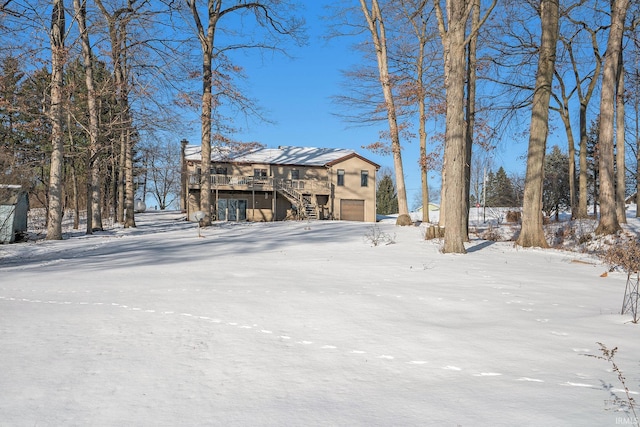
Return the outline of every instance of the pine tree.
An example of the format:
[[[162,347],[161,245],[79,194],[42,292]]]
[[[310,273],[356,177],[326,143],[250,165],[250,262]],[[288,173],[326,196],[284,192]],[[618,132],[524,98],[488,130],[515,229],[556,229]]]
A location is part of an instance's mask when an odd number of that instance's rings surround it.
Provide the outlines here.
[[[486,181],[485,183],[486,187],[485,194],[485,206],[492,207],[497,206],[497,201],[496,180],[495,175],[493,171],[489,171],[487,175]]]
[[[587,185],[590,196],[588,198],[593,204],[594,212],[594,216],[597,216],[597,206],[599,194],[599,170],[598,166],[599,162],[599,141],[598,137],[599,133],[599,116],[591,124],[587,138],[587,160],[588,168],[586,173],[587,175]]]
[[[500,167],[497,172],[495,176],[496,206],[505,207],[511,207],[515,206],[515,195],[513,185],[511,181],[503,167]]]
[[[543,211],[549,216],[555,213],[556,220],[559,220],[559,211],[570,207],[569,177],[568,156],[560,150],[557,145],[552,148],[550,153],[545,156],[544,180],[543,193]]]
[[[398,213],[398,200],[395,188],[391,175],[385,173],[382,177],[378,184],[376,197],[377,201],[377,213],[383,215],[393,214]]]

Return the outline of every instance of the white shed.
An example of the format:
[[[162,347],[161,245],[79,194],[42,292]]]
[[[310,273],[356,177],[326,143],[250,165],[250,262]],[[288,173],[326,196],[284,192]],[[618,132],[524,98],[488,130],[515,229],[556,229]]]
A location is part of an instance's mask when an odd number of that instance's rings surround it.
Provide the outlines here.
[[[27,230],[27,213],[29,209],[28,194],[18,185],[4,185],[0,184],[0,243],[12,243],[21,239]]]

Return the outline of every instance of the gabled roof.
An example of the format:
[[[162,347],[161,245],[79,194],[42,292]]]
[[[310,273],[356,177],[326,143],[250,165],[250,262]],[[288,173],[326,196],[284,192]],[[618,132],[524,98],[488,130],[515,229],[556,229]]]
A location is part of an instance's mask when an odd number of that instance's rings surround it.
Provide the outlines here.
[[[379,168],[379,165],[359,155],[354,150],[327,148],[281,146],[277,148],[260,148],[242,152],[231,152],[226,148],[212,147],[211,162],[223,162],[253,164],[269,164],[299,166],[329,166],[352,157],[357,157]],[[201,161],[201,146],[189,145],[185,147],[185,160]]]

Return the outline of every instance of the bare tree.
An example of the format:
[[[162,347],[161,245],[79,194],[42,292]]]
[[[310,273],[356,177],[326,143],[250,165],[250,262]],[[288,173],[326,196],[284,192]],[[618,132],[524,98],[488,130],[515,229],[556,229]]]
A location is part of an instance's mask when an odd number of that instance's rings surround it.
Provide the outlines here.
[[[433,168],[434,160],[434,154],[427,151],[427,137],[426,126],[428,118],[428,110],[427,101],[433,95],[426,80],[429,74],[430,63],[432,59],[428,49],[431,42],[437,36],[430,28],[433,12],[432,10],[427,10],[426,5],[423,0],[401,0],[403,18],[409,23],[409,27],[414,36],[416,48],[414,52],[410,52],[409,60],[414,70],[408,89],[401,93],[401,98],[405,98],[417,104],[418,116],[419,162],[421,173],[421,191],[422,221],[426,223],[430,222],[429,213],[429,191],[428,172]],[[400,46],[400,50],[407,50],[406,46]]]
[[[559,39],[561,43],[558,49],[555,76],[557,84],[552,96],[555,103],[550,108],[558,113],[564,127],[567,138],[569,157],[569,182],[572,217],[583,218],[587,216],[588,191],[587,172],[588,168],[587,155],[587,143],[588,107],[600,81],[602,62],[600,51],[601,34],[607,27],[601,24],[604,18],[598,1],[586,2],[580,0],[567,4],[561,13],[561,25],[563,29]],[[579,106],[579,127],[575,137],[572,128],[572,111],[575,105],[574,96]],[[578,153],[579,177],[576,172],[576,155]],[[576,141],[578,139],[579,151],[576,153]]]
[[[600,190],[599,198],[600,206],[600,219],[595,232],[601,235],[613,234],[621,229],[617,216],[616,209],[614,158],[614,113],[616,104],[616,89],[618,85],[618,73],[626,15],[630,4],[630,0],[612,0],[611,5],[611,23],[607,45],[607,50],[604,56],[604,64],[602,82],[600,109],[599,146],[600,156],[599,160]]]
[[[399,132],[397,116],[389,70],[389,61],[387,51],[387,45],[386,30],[381,10],[377,0],[372,0],[370,8],[366,0],[360,0],[361,9],[367,22],[376,54],[378,66],[379,80],[382,87],[385,103],[391,143],[391,147],[394,163],[399,214],[396,224],[401,225],[407,225],[411,224],[411,220],[408,214],[408,206],[407,202]]]
[[[100,173],[97,160],[98,151],[99,123],[97,100],[93,68],[93,54],[88,32],[86,18],[86,0],[73,0],[74,9],[82,46],[82,52],[83,66],[85,77],[85,83],[87,91],[87,104],[89,120],[88,135],[89,133],[89,146],[87,154],[87,172],[89,177],[87,180],[87,222],[86,233],[90,234],[95,230],[102,230],[102,219],[100,206],[101,198],[101,186]]]
[[[134,204],[135,192],[133,174],[133,147],[135,142],[133,129],[132,114],[129,97],[130,93],[129,46],[130,31],[129,25],[136,15],[139,9],[145,5],[147,1],[128,0],[123,6],[115,5],[109,11],[102,0],[94,0],[107,24],[110,47],[110,58],[112,62],[115,85],[115,97],[117,108],[115,120],[117,125],[116,131],[119,143],[119,159],[117,163],[117,174],[118,190],[117,215],[118,221],[122,222],[125,228],[135,227]]]
[[[578,204],[576,217],[583,218],[587,216],[588,194],[588,168],[587,163],[588,129],[587,110],[601,73],[602,63],[597,37],[599,29],[590,29],[584,22],[578,22],[584,30],[588,31],[590,37],[595,66],[593,72],[589,74],[589,84],[584,92],[580,83],[583,79],[581,78],[577,68],[576,61],[572,59],[574,73],[578,98],[580,103],[579,118],[579,133],[580,137],[579,154]]]
[[[619,60],[616,95],[616,166],[616,213],[619,224],[627,224],[625,203],[626,195],[626,189],[625,148],[625,105],[624,62],[622,52],[620,48],[619,56]]]
[[[274,32],[279,36],[285,35],[295,38],[300,30],[301,22],[296,19],[286,19],[280,16],[278,12],[292,8],[292,3],[282,0],[245,1],[205,0],[203,9],[207,12],[201,13],[199,0],[185,0],[193,21],[202,52],[201,134],[201,159],[200,208],[205,214],[204,224],[209,224],[211,220],[211,192],[210,169],[212,137],[212,114],[214,107],[214,96],[212,92],[213,83],[213,60],[225,60],[221,53],[225,51],[216,44],[216,34],[221,19],[227,15],[249,12],[253,12],[259,26]],[[246,44],[234,48],[259,48],[276,49],[266,43],[251,44],[247,39]]]
[[[464,243],[467,239],[467,223],[468,217],[466,196],[467,164],[467,142],[466,133],[467,127],[465,109],[465,85],[467,76],[465,58],[466,47],[495,6],[496,2],[491,2],[484,17],[478,20],[476,26],[472,27],[469,34],[466,33],[468,22],[476,2],[468,0],[452,0],[447,3],[446,16],[438,0],[433,0],[444,54],[444,68],[447,110],[446,115],[445,144],[443,170],[442,211],[440,220],[445,222],[444,253],[466,253]]]
[[[62,197],[63,179],[62,175],[63,169],[63,162],[64,140],[63,129],[64,113],[62,108],[63,98],[64,77],[63,75],[67,54],[65,47],[65,30],[66,22],[65,15],[64,0],[53,0],[53,8],[51,18],[50,38],[52,63],[51,84],[51,103],[49,112],[51,123],[51,135],[52,151],[50,164],[49,187],[49,205],[47,225],[47,240],[62,240],[62,216],[63,210]]]
[[[471,33],[467,49],[466,81],[467,91],[465,117],[466,126],[465,133],[465,159],[464,163],[465,175],[464,183],[465,191],[463,200],[465,204],[465,218],[463,224],[465,228],[465,241],[469,240],[468,235],[469,213],[470,208],[469,204],[469,200],[471,192],[471,170],[474,136],[474,130],[476,123],[476,98],[477,76],[476,70],[477,64],[478,36],[478,31]],[[471,27],[478,28],[480,17],[480,0],[472,0]]]
[[[179,150],[173,143],[163,143],[156,141],[145,144],[141,151],[144,158],[143,162],[145,166],[144,174],[148,183],[145,187],[144,195],[150,193],[154,198],[158,204],[160,210],[164,210],[178,200],[181,190],[181,170]]]
[[[541,28],[541,41],[538,62],[538,68],[531,115],[531,120],[523,205],[522,228],[517,243],[525,247],[548,247],[544,234],[542,212],[542,198],[544,175],[544,162],[548,129],[548,122],[549,108],[555,64],[556,52],[556,46],[559,35],[559,0],[542,0],[540,4]]]

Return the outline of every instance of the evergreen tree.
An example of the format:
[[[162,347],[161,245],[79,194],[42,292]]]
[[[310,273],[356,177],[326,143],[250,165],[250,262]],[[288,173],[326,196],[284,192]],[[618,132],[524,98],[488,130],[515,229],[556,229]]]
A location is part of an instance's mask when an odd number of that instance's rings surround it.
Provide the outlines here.
[[[393,214],[398,213],[398,201],[394,183],[390,174],[388,173],[384,173],[381,180],[379,181],[376,195],[377,203],[377,213],[383,215]]]
[[[489,171],[487,175],[485,184],[486,188],[484,194],[485,192],[485,206],[492,207],[497,206],[497,201],[496,182],[495,175],[493,171]]]
[[[599,192],[599,170],[598,166],[599,162],[599,116],[591,124],[587,138],[587,162],[588,166],[587,173],[587,187],[590,194],[588,202],[593,203],[594,211],[594,216],[597,216],[597,207]]]
[[[495,187],[497,200],[495,201],[497,202],[496,206],[505,207],[511,207],[515,206],[515,195],[513,185],[511,181],[503,167],[500,167],[497,172],[495,176]]]
[[[547,216],[554,214],[558,221],[560,210],[570,208],[570,199],[568,155],[562,152],[557,145],[552,148],[550,153],[545,156],[544,180],[543,195],[543,209]]]
[[[516,201],[516,197],[513,184],[503,167],[500,167],[496,173],[490,171],[487,176],[486,187],[486,206],[493,207],[513,207],[519,205]]]

